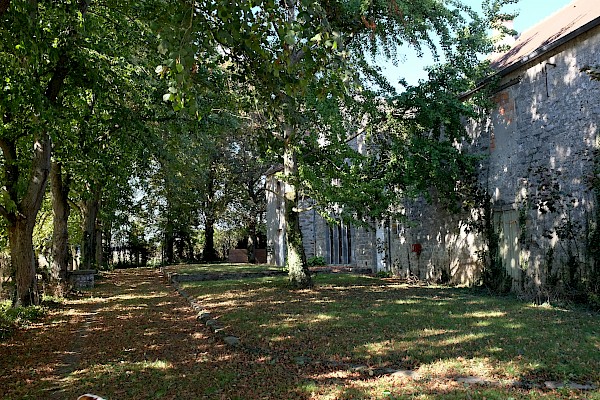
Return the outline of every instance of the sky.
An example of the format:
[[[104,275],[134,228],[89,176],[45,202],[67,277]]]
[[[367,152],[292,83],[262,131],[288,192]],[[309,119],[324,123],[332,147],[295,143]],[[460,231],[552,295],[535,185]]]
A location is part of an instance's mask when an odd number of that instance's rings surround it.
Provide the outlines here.
[[[506,11],[511,12],[517,11],[519,15],[514,19],[514,28],[519,34],[546,18],[573,1],[571,0],[520,0],[518,3],[506,8]],[[419,79],[425,79],[427,75],[423,68],[433,63],[431,57],[427,55],[422,59],[418,58],[415,53],[411,54],[410,50],[404,62],[400,62],[397,67],[389,63],[377,61],[384,69],[384,73],[394,85],[399,77],[404,77],[408,83],[413,85],[417,84]],[[467,4],[477,11],[481,11],[481,6],[482,0],[463,0],[463,3]]]

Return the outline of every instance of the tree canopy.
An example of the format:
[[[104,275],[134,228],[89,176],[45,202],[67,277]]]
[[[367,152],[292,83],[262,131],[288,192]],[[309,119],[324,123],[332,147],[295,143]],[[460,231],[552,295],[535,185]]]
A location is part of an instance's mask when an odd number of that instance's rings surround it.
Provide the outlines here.
[[[84,1],[64,4],[14,0],[2,2],[0,9],[0,63],[3,67],[0,136],[2,193],[0,207],[8,235],[16,285],[15,304],[36,303],[36,265],[32,234],[52,171],[54,218],[58,222],[73,218],[70,207],[78,213],[82,261],[88,269],[102,265],[102,254],[110,251],[111,234],[157,241],[170,260],[174,241],[187,242],[186,258],[197,257],[192,242],[200,228],[204,234],[206,259],[215,258],[209,239],[213,224],[221,222],[225,211],[242,219],[254,243],[262,208],[261,170],[269,163],[284,165],[280,178],[285,182],[287,263],[291,283],[299,288],[311,285],[299,225],[299,198],[310,197],[325,218],[335,211],[345,217],[367,222],[392,212],[399,198],[424,194],[431,185],[450,194],[462,175],[469,171],[469,161],[451,145],[464,134],[460,117],[472,115],[481,98],[459,101],[458,94],[470,89],[486,70],[479,56],[494,49],[487,32],[502,19],[501,6],[513,0],[486,1],[483,16],[457,1],[360,0],[340,1],[287,0],[170,2],[150,1],[125,3]],[[432,52],[439,63],[429,70],[429,79],[398,94],[376,62],[380,58],[401,61],[405,47]],[[55,224],[54,243],[61,243],[54,255],[63,280],[68,261],[64,251],[71,241],[66,224]],[[357,152],[358,136],[367,146]]]

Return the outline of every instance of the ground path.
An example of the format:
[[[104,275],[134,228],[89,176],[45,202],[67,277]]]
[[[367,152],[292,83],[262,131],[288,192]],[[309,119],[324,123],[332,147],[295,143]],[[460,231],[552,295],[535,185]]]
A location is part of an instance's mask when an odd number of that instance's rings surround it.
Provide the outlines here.
[[[64,308],[53,310],[44,324],[39,324],[18,333],[5,343],[0,343],[0,399],[76,399],[81,393],[92,392],[110,399],[206,399],[265,398],[274,390],[286,390],[285,398],[303,398],[302,394],[294,395],[293,388],[297,386],[298,374],[297,366],[292,363],[271,365],[256,357],[226,346],[196,320],[197,314],[181,296],[154,269],[134,269],[103,273],[93,290],[80,297],[69,300]],[[273,381],[278,381],[277,389],[269,388]]]

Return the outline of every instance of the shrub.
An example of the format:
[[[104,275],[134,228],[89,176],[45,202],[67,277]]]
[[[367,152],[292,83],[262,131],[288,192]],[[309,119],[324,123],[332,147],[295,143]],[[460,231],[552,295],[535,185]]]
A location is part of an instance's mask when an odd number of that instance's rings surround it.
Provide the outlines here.
[[[312,257],[307,260],[307,265],[310,267],[321,266],[325,266],[326,264],[325,259],[321,256],[314,256],[316,257]]]
[[[375,276],[381,278],[390,278],[392,277],[392,273],[390,271],[380,270],[382,271],[378,271]]]
[[[0,302],[0,341],[6,338],[18,327],[23,326],[36,321],[43,317],[46,313],[46,308],[39,306],[16,307],[12,308],[9,301]]]

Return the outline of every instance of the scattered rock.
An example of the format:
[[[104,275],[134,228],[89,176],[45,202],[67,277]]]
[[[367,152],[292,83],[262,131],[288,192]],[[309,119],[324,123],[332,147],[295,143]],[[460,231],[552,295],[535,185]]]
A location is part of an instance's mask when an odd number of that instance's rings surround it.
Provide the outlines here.
[[[293,358],[294,363],[298,365],[305,365],[310,363],[311,359],[307,357],[303,356],[297,356]]]
[[[597,388],[595,385],[587,384],[580,384],[571,382],[567,382],[545,381],[544,384],[546,388],[554,390],[563,388],[567,388],[577,390],[594,390]]]
[[[234,336],[225,336],[223,339],[223,340],[227,345],[235,347],[239,346],[241,344],[240,339]]]
[[[213,328],[220,327],[219,322],[217,320],[213,319],[209,319],[205,321],[205,325],[211,328]]]
[[[215,334],[226,335],[226,332],[224,328],[220,327],[213,327],[213,331]]]
[[[417,372],[409,370],[396,370],[390,374],[390,376],[395,377],[402,378],[406,378],[415,380],[419,380],[421,375]]]
[[[200,311],[197,317],[197,319],[201,320],[201,321],[205,322],[211,319],[213,319],[212,318],[211,314],[207,311],[203,310],[204,311]]]
[[[456,379],[456,382],[461,383],[472,385],[489,385],[491,382],[483,378],[470,376],[471,377],[460,377]]]

